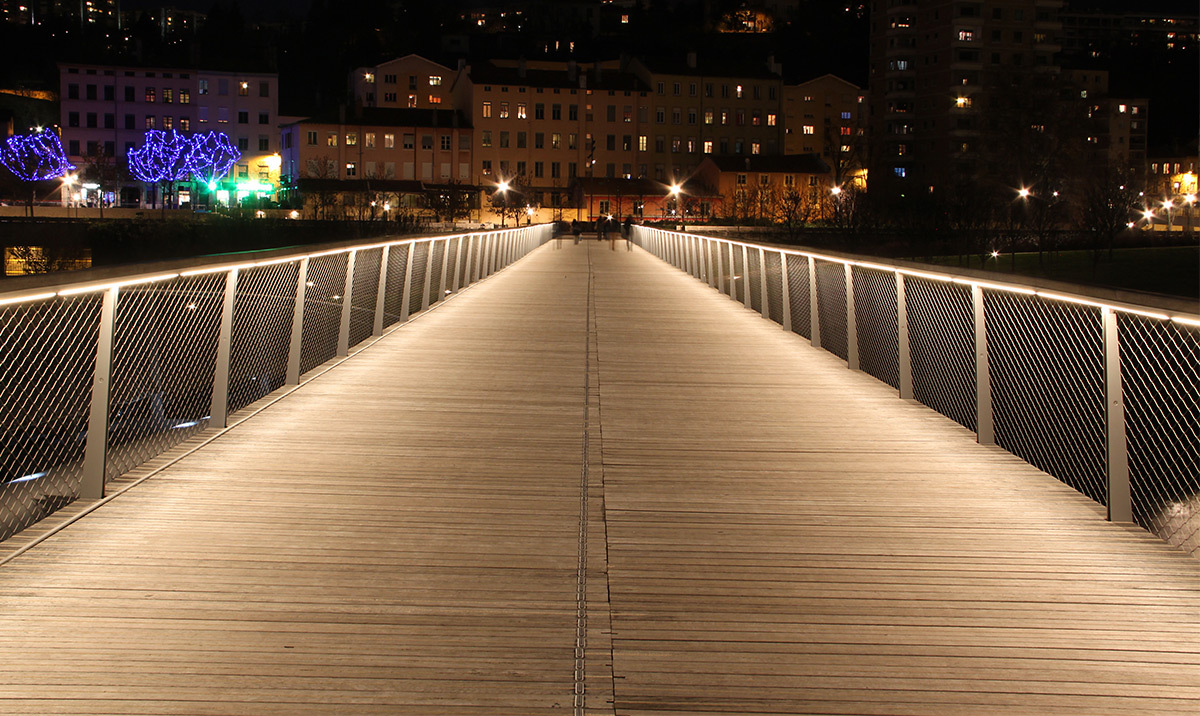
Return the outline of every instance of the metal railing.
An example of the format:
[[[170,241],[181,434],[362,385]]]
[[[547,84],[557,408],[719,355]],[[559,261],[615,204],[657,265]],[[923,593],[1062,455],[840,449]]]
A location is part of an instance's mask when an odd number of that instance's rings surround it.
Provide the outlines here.
[[[393,241],[278,257],[280,252],[266,252],[262,261],[192,263],[185,268],[0,294],[0,541],[80,497],[102,498],[107,483],[203,430],[226,427],[230,416],[284,385],[298,385],[303,374],[434,305],[513,262],[550,238],[550,225]]]
[[[1200,318],[1182,302],[1163,308],[1099,299],[1088,295],[886,262],[814,253],[635,226],[634,239],[641,247],[846,361],[850,369],[861,370],[896,388],[900,398],[917,400],[977,433],[979,443],[998,445],[1107,507],[1109,520],[1136,523],[1190,554],[1200,557]]]

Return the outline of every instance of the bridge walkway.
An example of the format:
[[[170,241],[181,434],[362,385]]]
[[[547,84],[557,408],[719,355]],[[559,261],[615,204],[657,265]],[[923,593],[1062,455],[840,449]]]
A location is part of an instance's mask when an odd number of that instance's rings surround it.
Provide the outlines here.
[[[569,240],[552,244],[382,338],[0,567],[0,713],[41,714],[1127,714],[1195,714],[1200,708],[1200,566],[1137,528],[1105,523],[1100,507],[1000,449],[976,445],[973,434],[810,345],[638,249]]]

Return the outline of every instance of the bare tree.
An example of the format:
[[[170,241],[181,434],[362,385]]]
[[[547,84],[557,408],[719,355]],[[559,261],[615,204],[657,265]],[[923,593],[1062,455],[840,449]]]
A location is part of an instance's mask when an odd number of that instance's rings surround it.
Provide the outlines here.
[[[425,207],[432,212],[439,222],[451,222],[461,219],[469,219],[471,207],[471,188],[453,179],[444,184],[426,188],[423,197]]]
[[[102,146],[98,145],[93,153],[84,156],[81,172],[81,178],[98,186],[99,199],[98,204],[100,218],[103,219],[104,197],[106,189],[117,186],[123,178],[124,172],[115,157],[109,156]]]
[[[1078,226],[1090,236],[1093,253],[1093,265],[1099,262],[1101,251],[1107,247],[1110,261],[1116,238],[1128,228],[1129,219],[1138,204],[1139,194],[1131,176],[1126,172],[1118,170],[1108,170],[1100,173],[1082,187],[1081,197],[1076,206],[1076,219]]]

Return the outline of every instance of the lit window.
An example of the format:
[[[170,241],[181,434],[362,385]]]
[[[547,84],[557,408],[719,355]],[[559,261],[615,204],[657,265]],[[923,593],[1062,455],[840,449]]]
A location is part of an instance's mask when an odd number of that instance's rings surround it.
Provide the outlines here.
[[[429,76],[429,86],[440,86],[442,83],[442,76]]]
[[[622,14],[621,17],[621,23],[624,24],[629,24],[630,18],[631,17],[627,14]]]
[[[164,116],[163,119],[163,126],[162,124],[164,130],[169,130],[173,128],[173,117],[169,116]]]
[[[713,140],[705,140],[703,143],[703,152],[706,154],[713,154]]]
[[[436,95],[429,95],[429,104],[441,104],[441,97]]]
[[[327,146],[332,147],[337,147],[337,134],[331,133],[327,137]]]
[[[417,107],[417,95],[408,95],[408,100],[407,105],[409,108],[413,108]]]
[[[395,144],[395,137],[394,133],[384,133],[384,148],[394,148]]]
[[[238,92],[239,96],[248,96],[248,91],[249,83],[244,81],[239,83],[239,88]]]
[[[1118,105],[1118,112],[1121,113],[1126,113],[1127,109],[1127,105],[1123,104],[1119,104],[1121,105]]]
[[[644,152],[647,151],[648,145],[648,137],[645,135],[639,135],[638,140],[638,151]]]
[[[517,119],[527,119],[526,105],[525,103],[517,103]]]
[[[811,135],[815,134],[815,125],[803,125],[803,134],[807,135]]]
[[[851,150],[849,145],[843,145],[845,144],[841,145],[841,150],[843,153],[847,153]]]
[[[492,115],[492,105],[490,101],[484,101],[482,105],[482,116],[485,118],[490,118]]]
[[[735,89],[736,93],[736,97],[739,98],[739,99],[743,97],[743,86],[741,85],[737,85]]]
[[[504,119],[509,118],[509,102],[501,102],[499,109],[499,118]]]
[[[169,88],[164,88],[162,93],[162,97],[163,103],[172,103],[173,99],[173,90]]]
[[[710,109],[705,111],[704,118],[704,124],[709,125],[713,125],[714,115],[714,111]]]
[[[357,133],[347,133],[345,141],[345,146],[357,146]]]
[[[355,162],[348,162],[346,165],[346,177],[355,177],[357,174],[357,166]]]
[[[751,142],[751,154],[756,155],[760,154],[761,146],[759,142]]]
[[[852,136],[852,128],[844,126],[840,128],[840,136]]]
[[[366,148],[375,148],[376,144],[376,133],[372,132],[366,132],[364,135],[365,144]]]
[[[906,177],[906,167],[894,167],[894,173],[897,177],[904,178]]]
[[[973,30],[961,29],[958,33],[958,37],[959,41],[968,42],[972,42],[974,39],[974,34]]]
[[[767,116],[767,126],[777,126],[777,115],[774,113],[768,113]]]
[[[1086,99],[1088,96],[1087,90],[1081,90],[1080,93],[1080,97]]]
[[[145,102],[150,103],[156,102],[156,88],[147,87],[145,91]]]
[[[185,89],[181,89],[179,93],[179,104],[190,104],[190,92]]]
[[[364,79],[365,83],[372,84],[375,82],[375,75],[369,72],[364,74]]]
[[[190,131],[190,119],[186,117],[179,117],[179,126],[180,130],[185,131]]]

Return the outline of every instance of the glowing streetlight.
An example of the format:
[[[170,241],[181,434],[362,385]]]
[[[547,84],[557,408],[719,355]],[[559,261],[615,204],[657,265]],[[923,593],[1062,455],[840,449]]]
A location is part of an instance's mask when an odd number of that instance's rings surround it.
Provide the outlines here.
[[[1196,201],[1196,194],[1185,194],[1184,199],[1185,203],[1190,205]]]
[[[505,193],[509,190],[510,186],[507,181],[500,181],[497,186],[497,191],[501,193]]]
[[[1029,197],[1031,193],[1028,188],[1021,188],[1018,192],[1019,197],[1023,199]]]
[[[996,258],[1000,257],[1000,252],[995,250],[991,252],[991,257]]]
[[[678,196],[681,191],[681,187],[677,184],[672,184],[669,189],[669,193],[673,196]]]
[[[836,196],[843,192],[840,186],[833,186],[831,189],[831,194],[835,195]]]

